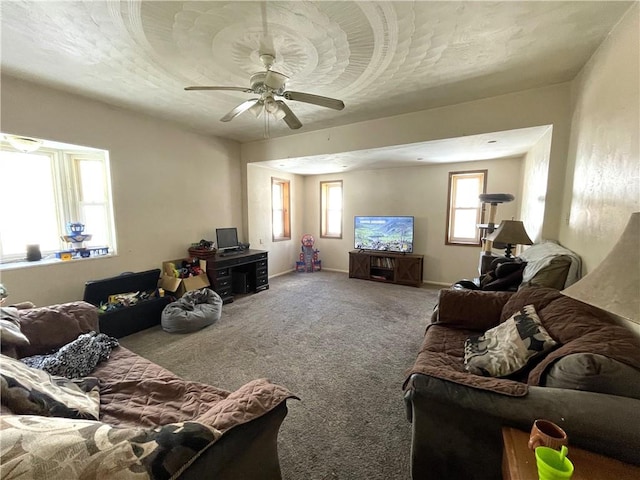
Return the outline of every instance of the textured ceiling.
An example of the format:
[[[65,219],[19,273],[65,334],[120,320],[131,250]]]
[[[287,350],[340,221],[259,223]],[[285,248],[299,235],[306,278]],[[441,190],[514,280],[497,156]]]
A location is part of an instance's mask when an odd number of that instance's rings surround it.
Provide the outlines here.
[[[630,2],[597,1],[439,2],[343,2],[105,1],[1,1],[3,72],[178,122],[197,131],[246,142],[263,138],[263,121],[246,112],[228,123],[219,122],[220,117],[252,95],[236,91],[185,92],[186,85],[226,85],[248,87],[250,74],[263,70],[259,57],[261,43],[270,37],[276,58],[274,69],[289,76],[288,89],[338,98],[345,102],[346,109],[338,111],[294,101],[286,101],[305,126],[293,133],[281,120],[270,123],[270,137],[329,127],[567,81],[574,77],[629,6]]]

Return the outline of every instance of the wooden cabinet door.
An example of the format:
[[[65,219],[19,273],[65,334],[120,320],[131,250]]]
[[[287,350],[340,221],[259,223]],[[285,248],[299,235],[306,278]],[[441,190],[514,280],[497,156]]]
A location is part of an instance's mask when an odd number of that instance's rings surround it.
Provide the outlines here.
[[[408,257],[398,257],[396,260],[396,271],[395,282],[408,285],[420,286],[422,282],[422,258]]]
[[[353,278],[368,279],[370,278],[370,256],[367,254],[362,254],[350,252],[349,257],[349,277]]]

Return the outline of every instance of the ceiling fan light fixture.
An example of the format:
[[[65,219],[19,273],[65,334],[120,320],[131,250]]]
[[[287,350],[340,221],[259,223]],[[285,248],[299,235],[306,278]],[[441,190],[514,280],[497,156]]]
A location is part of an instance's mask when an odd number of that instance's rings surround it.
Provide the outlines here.
[[[279,109],[278,105],[275,100],[271,97],[267,97],[264,101],[264,106],[265,110],[269,113],[275,114]]]
[[[264,109],[264,102],[260,101],[248,109],[257,118],[259,118],[262,113]]]

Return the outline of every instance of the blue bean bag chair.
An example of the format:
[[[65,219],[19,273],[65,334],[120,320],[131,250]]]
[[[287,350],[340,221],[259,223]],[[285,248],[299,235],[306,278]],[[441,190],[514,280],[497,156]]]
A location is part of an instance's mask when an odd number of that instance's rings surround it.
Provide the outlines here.
[[[167,305],[163,310],[161,317],[161,324],[163,329],[170,333],[187,333],[199,330],[213,323],[219,319],[221,315],[222,301],[221,297],[214,291],[208,288],[186,292],[180,299]]]

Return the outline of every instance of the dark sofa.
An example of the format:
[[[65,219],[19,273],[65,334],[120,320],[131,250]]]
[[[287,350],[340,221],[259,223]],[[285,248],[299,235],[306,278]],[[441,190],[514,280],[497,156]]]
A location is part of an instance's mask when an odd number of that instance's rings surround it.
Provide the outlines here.
[[[545,418],[554,421],[568,433],[571,444],[640,466],[640,431],[637,427],[640,409],[640,342],[631,331],[609,319],[605,313],[563,295],[556,289],[527,287],[515,293],[449,289],[441,291],[437,311],[427,328],[423,344],[404,384],[404,395],[408,418],[412,425],[411,469],[413,479],[501,479],[502,427],[509,426],[528,431],[536,418]],[[557,347],[524,369],[507,378],[486,377],[467,373],[464,364],[464,346],[466,338],[488,331],[530,303],[534,306],[543,326],[558,343]]]

